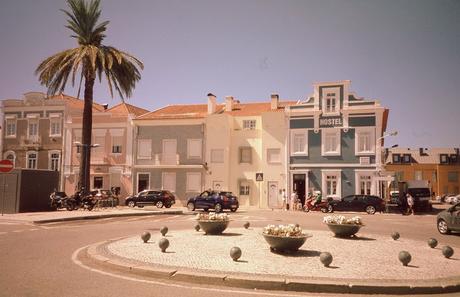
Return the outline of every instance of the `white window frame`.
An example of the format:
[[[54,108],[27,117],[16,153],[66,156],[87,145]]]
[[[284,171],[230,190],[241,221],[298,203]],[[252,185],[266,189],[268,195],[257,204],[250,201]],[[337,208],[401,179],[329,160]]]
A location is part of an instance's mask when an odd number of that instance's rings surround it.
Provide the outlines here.
[[[202,177],[200,172],[187,172],[186,175],[186,192],[199,193],[201,192]],[[197,178],[195,186],[192,182],[192,178]]]
[[[373,127],[364,127],[366,128],[360,127],[362,128],[355,128],[355,155],[359,156],[362,155],[370,155],[375,154],[375,147],[376,143],[375,136],[375,128]],[[369,136],[369,146],[370,144],[369,150],[366,150],[360,151],[359,147],[360,145],[360,135],[364,135],[362,134],[368,134]]]
[[[332,170],[321,170],[322,178],[322,193],[323,197],[342,197],[342,190],[341,185],[342,181],[341,176],[341,170],[339,169],[337,169]],[[336,176],[336,194],[334,195],[328,195],[327,180],[327,176]]]
[[[322,113],[329,116],[334,115],[340,115],[340,88],[338,87],[329,87],[325,88],[322,88],[321,98],[322,102]],[[334,109],[332,110],[328,110],[327,107],[327,101],[332,99],[333,97],[335,101]],[[334,96],[331,95],[334,94]]]
[[[167,190],[173,193],[177,192],[176,191],[176,173],[174,172],[162,172],[162,190]],[[167,184],[166,186],[165,183],[166,179],[168,176],[173,177],[173,181],[171,186],[170,188],[166,188]]]
[[[375,173],[374,171],[364,170],[355,170],[355,194],[358,195],[362,195],[361,192],[361,178],[365,176],[370,178],[369,183],[370,181],[370,195],[374,195],[376,191],[375,186],[375,178],[374,180]],[[363,194],[367,196],[367,193]]]
[[[15,168],[16,156],[15,152],[13,151],[6,151],[4,154],[4,158],[2,159],[8,159],[9,161],[8,156],[12,155],[13,157],[13,161],[12,159],[13,164],[13,168]]]
[[[224,153],[224,149],[211,149],[210,153],[210,157],[211,163],[224,163],[225,156]]]
[[[121,136],[111,135],[111,149],[110,153],[113,155],[121,155],[123,152],[123,140],[124,140],[123,136]],[[114,148],[119,148],[119,152],[114,152]],[[114,141],[116,140],[119,140],[119,142]]]
[[[26,152],[26,168],[29,169],[38,169],[38,151],[30,151]],[[31,153],[32,154],[35,154],[36,156],[34,164],[35,165],[34,167],[30,167],[29,165],[29,161],[34,160],[30,158]]]
[[[291,155],[297,155],[308,156],[308,142],[309,144],[308,137],[308,129],[292,129],[290,133],[290,147]],[[304,144],[304,148],[302,149],[297,149],[296,146],[296,137],[299,137],[302,136],[305,142]]]
[[[187,158],[190,159],[201,159],[202,157],[202,139],[187,139]],[[195,145],[199,147],[199,149],[195,149],[197,152],[197,154],[193,154],[191,153],[195,150],[192,149],[194,145]]]
[[[5,138],[16,138],[17,130],[17,121],[16,117],[6,117],[5,122]],[[9,128],[10,125],[13,128],[11,129]],[[11,130],[11,134],[10,135],[10,130]]]
[[[239,164],[252,164],[252,147],[246,146],[241,146],[243,147],[239,147]],[[245,151],[246,150],[250,152],[249,158],[249,162],[248,160],[243,160],[243,151]]]
[[[152,159],[152,140],[150,139],[138,139],[137,152],[137,159]],[[146,147],[146,153],[149,155],[142,155],[141,157],[141,146],[144,144]]]
[[[257,121],[254,119],[246,119],[248,120],[243,120],[243,125],[242,123],[243,129],[244,130],[254,130],[256,129]]]
[[[58,154],[57,163],[57,168],[54,170],[59,171],[60,171],[61,157],[61,152],[57,150],[53,150],[48,152],[48,166],[49,170],[53,170],[53,160],[56,160],[51,158],[53,154]]]
[[[60,115],[61,114],[51,114],[50,117],[49,121],[50,125],[49,129],[49,136],[52,137],[61,137],[62,135],[62,119]],[[53,133],[53,125],[54,125],[57,124],[57,126],[59,129],[58,133]]]
[[[36,140],[38,139],[39,131],[39,119],[37,118],[29,118],[27,124],[27,139]],[[34,131],[34,129],[31,129],[31,125],[32,125],[36,127]],[[33,132],[35,132],[34,134],[30,134]]]
[[[250,196],[251,192],[251,189],[250,184],[248,180],[241,180],[239,183],[239,187],[238,192],[240,196]]]
[[[270,164],[281,164],[281,149],[277,148],[268,148],[267,151],[267,163]],[[277,156],[277,158],[273,158],[273,156]]]
[[[341,154],[341,129],[331,128],[323,128],[321,132],[321,148],[322,156],[340,156]],[[331,150],[327,147],[330,146],[327,142],[327,140],[331,138],[334,137],[336,142],[335,149]]]

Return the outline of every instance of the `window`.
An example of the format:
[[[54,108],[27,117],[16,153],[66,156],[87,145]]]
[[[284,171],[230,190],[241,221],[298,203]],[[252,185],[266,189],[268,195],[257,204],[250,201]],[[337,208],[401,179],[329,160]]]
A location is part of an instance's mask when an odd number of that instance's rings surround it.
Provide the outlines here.
[[[359,178],[359,185],[360,189],[358,193],[362,195],[371,195],[372,177],[369,175],[360,175]]]
[[[239,152],[239,158],[240,162],[238,163],[251,163],[252,161],[252,151],[251,147],[240,147]]]
[[[8,137],[15,137],[16,135],[16,119],[6,119],[6,125],[5,136]]]
[[[335,87],[337,88],[323,88],[322,91],[322,110],[324,114],[337,114],[339,111],[339,88]]]
[[[422,171],[414,171],[414,180],[422,180],[423,178],[423,176]]]
[[[60,153],[58,152],[51,152],[49,155],[49,169],[55,171],[59,171],[60,169]]]
[[[103,135],[101,134],[97,135],[97,133],[94,137],[93,145],[97,144],[99,146],[93,147],[92,146],[92,151],[91,155],[97,160],[101,160],[104,158],[105,152],[105,134]]]
[[[243,120],[243,129],[248,130],[254,130],[256,127],[256,120]]]
[[[374,128],[356,128],[355,133],[355,143],[356,147],[355,149],[356,155],[364,155],[373,154],[375,150],[375,135]]]
[[[176,188],[176,173],[172,172],[163,172],[162,175],[162,190],[168,190],[171,192],[175,192]]]
[[[291,154],[298,155],[308,155],[308,130],[301,129],[291,130]]]
[[[81,143],[82,141],[81,130],[77,131],[74,131],[74,145],[76,146],[76,153],[79,154],[81,153],[82,149],[81,150],[81,145],[76,145],[75,143]]]
[[[452,172],[448,172],[448,182],[458,182],[458,172],[454,171],[450,171]]]
[[[29,152],[26,154],[27,158],[27,162],[26,160],[27,168],[30,169],[37,169],[37,165],[38,153],[36,152]]]
[[[322,150],[322,155],[336,155],[334,156],[340,155],[340,138],[341,130],[339,129],[323,129],[322,132],[322,142],[321,146]]]
[[[440,163],[443,164],[448,164],[448,155],[446,154],[440,154]]]
[[[404,154],[403,156],[402,163],[411,163],[411,155],[409,154]]]
[[[339,170],[322,170],[322,189],[323,195],[330,196],[341,197],[341,171]]]
[[[224,163],[224,150],[222,149],[212,149],[211,152],[211,163]]]
[[[188,139],[187,142],[187,157],[190,159],[194,158],[195,159],[201,159],[202,155],[202,140],[200,139]]]
[[[122,149],[123,137],[121,136],[112,136],[112,154],[120,154],[122,153]]]
[[[400,155],[398,154],[393,154],[392,157],[393,163],[400,163],[401,161]]]
[[[151,140],[149,139],[139,139],[138,142],[138,159],[151,159]]]
[[[99,189],[103,188],[103,177],[94,177],[93,182],[93,188],[95,189]]]
[[[29,119],[28,122],[28,139],[35,140],[39,139],[38,138],[38,119]]]
[[[337,179],[338,179],[336,175],[326,175],[326,195],[337,195]]]
[[[279,149],[267,149],[267,163],[273,164],[274,163],[281,163],[281,150]]]
[[[197,172],[188,172],[186,178],[186,192],[201,192],[201,173]]]
[[[250,195],[250,187],[249,182],[245,181],[241,181],[240,183],[239,190],[239,195]]]
[[[458,156],[456,155],[450,155],[450,163],[452,164],[456,164],[458,160]]]
[[[16,157],[14,152],[13,151],[9,151],[5,153],[4,158],[5,159],[11,161],[13,164],[13,169],[15,166],[15,161]]]
[[[54,118],[50,118],[50,136],[61,136],[61,118],[57,117],[52,117]]]

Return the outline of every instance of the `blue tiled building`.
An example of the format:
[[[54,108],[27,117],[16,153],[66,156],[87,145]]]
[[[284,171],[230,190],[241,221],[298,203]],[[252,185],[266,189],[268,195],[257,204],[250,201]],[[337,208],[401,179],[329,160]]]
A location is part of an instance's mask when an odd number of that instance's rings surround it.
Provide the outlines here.
[[[385,132],[388,115],[388,110],[381,106],[378,100],[365,100],[350,91],[350,81],[341,81],[314,84],[314,93],[304,101],[286,108],[289,125],[287,148],[289,158],[287,172],[289,193],[296,191],[303,203],[308,192],[320,190],[324,196],[342,197],[353,194],[370,194],[383,196],[385,192],[388,178],[384,176],[381,165],[382,141]]]

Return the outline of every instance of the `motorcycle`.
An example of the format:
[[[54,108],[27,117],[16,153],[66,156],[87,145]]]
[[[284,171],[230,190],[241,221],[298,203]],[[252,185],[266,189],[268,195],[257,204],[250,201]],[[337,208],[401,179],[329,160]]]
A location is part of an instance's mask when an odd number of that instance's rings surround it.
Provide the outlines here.
[[[85,195],[83,190],[81,190],[72,195],[71,197],[67,203],[70,204],[72,209],[67,208],[67,210],[76,210],[80,208],[85,209],[90,211],[93,209],[97,202],[93,194],[91,193]]]
[[[65,208],[70,211],[73,210],[73,206],[69,201],[70,198],[67,196],[65,192],[59,192],[55,191],[50,194],[50,206],[52,210],[56,210],[60,209]]]
[[[305,212],[314,211],[320,211],[324,213],[331,213],[333,212],[333,208],[332,205],[329,204],[329,201],[322,201],[316,204],[314,204],[314,199],[312,198],[308,199],[307,200],[303,208],[303,209]]]

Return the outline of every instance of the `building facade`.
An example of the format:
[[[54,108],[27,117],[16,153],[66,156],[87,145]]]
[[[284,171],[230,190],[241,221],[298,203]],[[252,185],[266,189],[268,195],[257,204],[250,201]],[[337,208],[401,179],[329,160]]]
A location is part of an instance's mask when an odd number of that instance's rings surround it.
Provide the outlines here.
[[[314,93],[304,101],[285,109],[289,119],[288,140],[286,144],[289,157],[288,161],[289,167],[287,172],[289,193],[296,192],[303,203],[309,192],[321,190],[323,196],[340,197],[353,194],[371,194],[381,196],[386,192],[384,188],[388,186],[388,177],[382,175],[381,158],[382,144],[388,116],[388,110],[381,106],[377,100],[365,100],[350,91],[350,81],[340,81],[328,83],[320,83],[314,84]]]
[[[398,190],[398,182],[402,182],[412,180],[425,180],[430,186],[433,197],[451,194],[460,194],[460,161],[459,148],[430,148],[432,149],[422,148],[415,149],[407,148],[392,148],[385,151],[385,169],[395,177],[391,187],[392,190]]]

